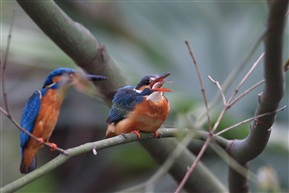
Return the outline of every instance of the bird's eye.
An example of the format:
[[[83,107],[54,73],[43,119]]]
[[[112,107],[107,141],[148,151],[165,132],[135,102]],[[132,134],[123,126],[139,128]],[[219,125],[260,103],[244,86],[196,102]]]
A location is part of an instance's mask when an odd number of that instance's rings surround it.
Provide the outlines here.
[[[146,80],[145,83],[145,85],[149,85],[150,84],[150,80]]]

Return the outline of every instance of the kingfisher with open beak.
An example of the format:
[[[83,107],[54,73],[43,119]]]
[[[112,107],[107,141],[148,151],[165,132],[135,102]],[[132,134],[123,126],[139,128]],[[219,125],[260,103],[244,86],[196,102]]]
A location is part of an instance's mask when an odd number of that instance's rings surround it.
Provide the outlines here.
[[[164,79],[171,74],[170,73],[166,73],[162,75],[148,75],[142,78],[136,87],[130,86],[126,86],[118,89],[113,99],[111,108],[107,119],[108,127],[106,133],[107,138],[119,135],[124,133],[135,132],[138,138],[140,138],[139,131],[146,132],[154,132],[156,138],[158,135],[157,131],[166,119],[170,110],[169,102],[163,93],[166,92],[171,92],[171,90],[167,88],[163,88],[162,85],[166,82]]]
[[[21,127],[31,133],[38,138],[39,142],[32,138],[23,131],[20,132],[20,149],[21,159],[20,172],[24,174],[28,173],[32,171],[36,168],[37,163],[36,158],[36,154],[41,147],[43,146],[43,142],[48,142],[51,135],[57,122],[64,95],[65,90],[66,90],[73,85],[77,86],[84,83],[84,79],[87,80],[103,80],[108,79],[104,76],[83,74],[75,70],[68,68],[58,68],[50,73],[47,77],[42,88],[42,89],[35,91],[26,104],[22,116],[21,123]],[[57,145],[51,142],[52,150],[56,150]]]

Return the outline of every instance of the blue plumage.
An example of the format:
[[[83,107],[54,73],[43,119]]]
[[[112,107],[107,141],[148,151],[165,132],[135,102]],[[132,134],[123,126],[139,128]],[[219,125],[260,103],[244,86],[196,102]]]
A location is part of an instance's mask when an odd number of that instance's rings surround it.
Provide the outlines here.
[[[136,104],[141,103],[143,99],[143,95],[144,96],[151,94],[153,91],[147,88],[142,91],[143,92],[137,92],[134,88],[136,87],[130,86],[126,86],[119,89],[118,90],[113,99],[113,104],[110,110],[109,115],[106,122],[109,124],[110,123],[114,123],[116,124],[123,119],[124,119],[129,112],[132,111]]]
[[[68,74],[75,73],[76,71],[76,70],[68,68],[59,68],[55,70],[50,73],[47,77],[44,83],[42,88],[46,88],[45,87],[54,83],[53,80],[54,77],[59,76],[60,76],[66,73]]]
[[[49,88],[56,89],[59,83],[55,83],[53,82],[53,78],[57,76],[60,76],[66,73],[69,74],[77,72],[73,69],[67,68],[59,68],[57,69],[53,71],[47,76],[42,89],[34,92],[33,94],[29,99],[24,108],[24,110],[21,121],[21,127],[25,129],[29,132],[32,133],[34,128],[36,118],[40,109],[42,96],[44,96],[48,90],[48,88],[44,88],[50,85],[55,84],[54,86]],[[29,135],[21,131],[20,134],[20,152],[22,156],[23,150],[23,149],[28,141],[29,139]]]
[[[31,97],[29,99],[25,106],[24,111],[22,115],[21,123],[21,127],[25,129],[29,132],[32,133],[34,128],[36,118],[40,109],[41,103],[41,98],[46,94],[47,90],[48,89],[40,89],[42,90],[35,91]],[[29,135],[21,131],[20,134],[20,152],[22,156],[23,147],[24,148],[29,139]]]
[[[93,75],[78,76],[75,70],[67,68],[58,68],[49,74],[46,79],[41,90],[35,91],[26,104],[24,110],[21,121],[21,127],[38,138],[40,143],[36,143],[35,141],[31,140],[29,135],[22,131],[20,133],[20,151],[21,155],[20,172],[23,174],[29,173],[35,169],[37,164],[36,158],[36,154],[41,147],[44,141],[50,144],[54,151],[57,147],[57,145],[53,143],[49,143],[48,141],[53,131],[57,121],[59,114],[60,109],[62,104],[64,91],[75,84],[75,80],[77,81],[83,79],[81,78],[86,78],[90,80],[103,80],[107,79],[105,76]],[[66,75],[64,78],[61,76]]]

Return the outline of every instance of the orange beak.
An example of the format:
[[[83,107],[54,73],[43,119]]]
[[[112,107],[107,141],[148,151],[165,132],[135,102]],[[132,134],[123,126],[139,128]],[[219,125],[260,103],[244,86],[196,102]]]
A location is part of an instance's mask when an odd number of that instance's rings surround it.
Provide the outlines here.
[[[150,88],[154,91],[167,92],[171,92],[173,91],[167,88],[162,88],[162,86],[165,82],[164,79],[172,73],[166,73],[162,75],[161,75],[153,81],[150,84]]]

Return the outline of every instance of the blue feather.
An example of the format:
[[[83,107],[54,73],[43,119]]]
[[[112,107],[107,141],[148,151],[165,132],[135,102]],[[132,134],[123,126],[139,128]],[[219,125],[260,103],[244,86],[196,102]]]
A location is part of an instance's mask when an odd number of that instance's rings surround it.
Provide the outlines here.
[[[26,104],[22,115],[21,123],[21,127],[31,133],[32,133],[34,128],[35,122],[39,112],[41,104],[41,100],[42,96],[46,94],[47,90],[48,89],[40,89],[42,90],[35,91]],[[23,152],[23,148],[25,148],[26,144],[28,141],[30,137],[27,134],[22,131],[20,131],[20,151],[21,155]]]
[[[56,76],[60,76],[66,73],[68,74],[75,73],[76,71],[76,70],[68,68],[59,68],[55,70],[50,73],[47,77],[44,83],[42,88],[44,88],[49,85],[53,84],[53,78]]]
[[[132,111],[137,104],[142,102],[143,100],[143,96],[151,94],[153,91],[149,89],[145,89],[140,93],[135,91],[133,86],[126,86],[119,89],[118,90],[113,99],[113,104],[110,110],[109,115],[106,122],[110,124],[110,123],[114,123],[116,124],[120,121],[125,118],[128,113]]]

